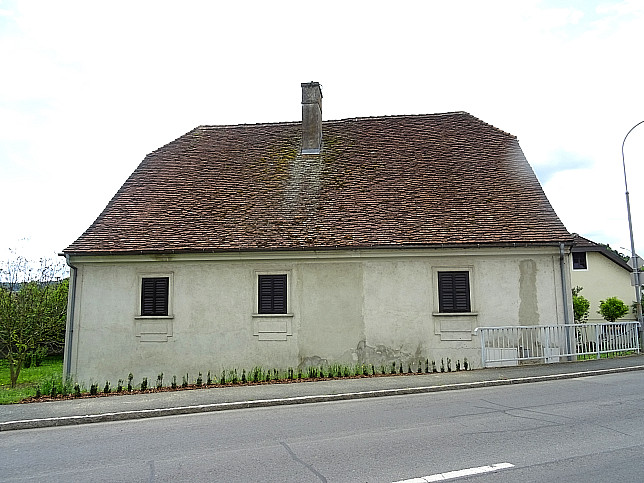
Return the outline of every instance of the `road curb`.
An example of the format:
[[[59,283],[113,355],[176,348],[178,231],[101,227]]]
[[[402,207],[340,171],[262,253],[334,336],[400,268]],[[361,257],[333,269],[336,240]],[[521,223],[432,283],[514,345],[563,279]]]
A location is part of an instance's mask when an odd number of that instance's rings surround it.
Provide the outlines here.
[[[358,399],[428,393],[464,389],[551,381],[617,373],[644,370],[644,365],[636,366],[544,375],[438,385],[330,394],[291,397],[287,398],[265,399],[184,406],[164,408],[124,411],[95,414],[32,419],[9,421],[0,423],[0,431],[7,431],[77,425],[104,422],[142,419],[169,416],[252,408],[303,404]]]

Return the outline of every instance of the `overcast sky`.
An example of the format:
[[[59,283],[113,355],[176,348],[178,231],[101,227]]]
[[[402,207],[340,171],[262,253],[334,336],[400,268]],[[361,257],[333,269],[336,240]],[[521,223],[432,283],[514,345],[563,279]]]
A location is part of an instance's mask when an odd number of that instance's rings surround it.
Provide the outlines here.
[[[145,155],[199,125],[294,121],[301,119],[301,82],[319,81],[324,89],[323,119],[464,111],[516,136],[556,211],[568,229],[627,253],[630,248],[621,149],[625,134],[644,117],[644,4],[643,0],[605,1],[583,0],[389,1],[258,2],[68,1],[0,1],[0,247],[0,256],[12,248],[31,258],[55,257],[89,226]],[[630,134],[624,146],[637,250],[644,253],[644,124]]]

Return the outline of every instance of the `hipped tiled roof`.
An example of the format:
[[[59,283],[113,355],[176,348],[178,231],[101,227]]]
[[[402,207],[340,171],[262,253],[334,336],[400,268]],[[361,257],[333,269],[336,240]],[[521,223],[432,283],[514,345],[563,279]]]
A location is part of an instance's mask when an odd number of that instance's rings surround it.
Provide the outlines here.
[[[193,252],[208,251],[433,246],[484,244],[546,244],[570,241],[570,236],[551,206],[517,142],[516,138],[464,112],[442,114],[361,118],[323,122],[323,148],[319,155],[300,155],[301,127],[299,122],[227,126],[200,126],[147,156],[111,200],[99,217],[65,252],[73,254],[98,253]]]

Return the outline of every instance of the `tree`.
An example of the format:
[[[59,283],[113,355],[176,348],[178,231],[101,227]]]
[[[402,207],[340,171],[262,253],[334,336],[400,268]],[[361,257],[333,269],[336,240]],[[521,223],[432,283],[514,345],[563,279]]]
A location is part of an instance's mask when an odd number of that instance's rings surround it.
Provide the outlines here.
[[[600,301],[598,313],[606,320],[610,322],[614,322],[621,317],[625,315],[630,311],[627,305],[617,297],[609,297],[604,301]]]
[[[33,269],[31,263],[23,257],[17,257],[5,263],[0,269],[0,350],[9,365],[11,386],[15,387],[21,369],[36,359],[54,351],[63,349],[67,302],[68,280],[63,280],[64,266],[50,259],[41,259],[39,268]]]
[[[584,288],[578,286],[572,289],[573,299],[574,319],[575,323],[586,323],[588,318],[590,306],[590,302],[584,297],[580,293]]]
[[[619,257],[626,262],[628,262],[630,258],[629,256],[622,253],[612,248],[607,244],[599,244],[602,246]]]

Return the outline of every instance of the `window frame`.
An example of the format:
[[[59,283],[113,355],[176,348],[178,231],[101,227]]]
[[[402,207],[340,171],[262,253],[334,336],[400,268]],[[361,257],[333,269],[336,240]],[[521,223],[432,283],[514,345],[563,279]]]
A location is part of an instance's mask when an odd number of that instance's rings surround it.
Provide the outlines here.
[[[471,267],[436,267],[434,270],[434,278],[436,286],[435,292],[436,302],[435,304],[436,314],[447,315],[470,315],[475,313],[473,310],[474,303],[473,290],[473,275]],[[445,283],[444,278],[449,276],[452,273],[452,284],[457,274],[465,275],[467,284],[466,291],[466,303],[464,307],[458,308],[458,301],[456,300],[458,287],[453,287],[451,296],[453,303],[446,307],[444,303],[444,293],[442,289]]]
[[[253,270],[254,284],[254,294],[252,298],[252,302],[251,315],[254,317],[264,318],[285,317],[293,317],[292,310],[292,303],[293,299],[292,295],[293,291],[293,285],[292,270],[290,269],[269,268],[269,269],[258,270],[258,269]],[[286,275],[286,311],[284,312],[267,313],[259,311],[260,307],[260,297],[259,293],[260,285],[259,281],[260,277],[265,275],[278,275],[282,276]]]
[[[143,273],[139,274],[138,279],[137,317],[137,319],[150,319],[173,318],[173,273]],[[161,279],[167,279],[167,285],[165,289],[166,295],[165,310],[157,312],[148,313],[144,313],[144,284],[146,280],[158,280]]]
[[[257,273],[256,278],[256,283],[257,287],[256,294],[257,298],[256,305],[256,313],[260,315],[285,315],[289,313],[289,304],[290,300],[289,291],[289,278],[287,273],[281,272],[279,273]]]
[[[580,252],[572,252],[572,269],[575,270],[579,271],[584,270],[588,270],[588,261],[587,252],[583,251],[578,251]],[[580,256],[583,255],[583,266],[576,266],[575,256],[579,257]]]

